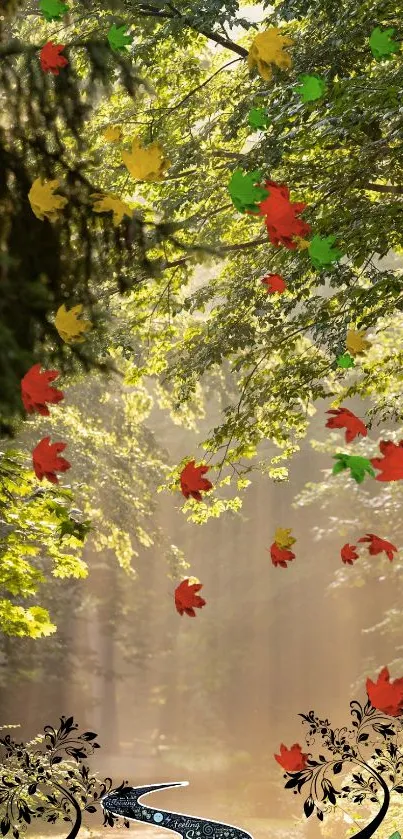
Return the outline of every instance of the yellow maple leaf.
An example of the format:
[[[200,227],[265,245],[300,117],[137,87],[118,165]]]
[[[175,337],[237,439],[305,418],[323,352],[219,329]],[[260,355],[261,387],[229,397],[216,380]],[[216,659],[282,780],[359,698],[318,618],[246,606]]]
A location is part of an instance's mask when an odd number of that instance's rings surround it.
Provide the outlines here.
[[[119,198],[111,194],[108,194],[104,196],[100,194],[93,194],[90,196],[94,201],[94,211],[98,213],[113,212],[113,224],[116,226],[120,224],[125,215],[132,217],[132,210],[129,205],[124,202]]]
[[[67,311],[64,304],[58,308],[55,318],[55,325],[58,332],[63,341],[67,343],[82,342],[86,339],[81,334],[92,328],[92,323],[87,320],[79,320],[78,318],[83,309],[83,305],[78,305]]]
[[[270,65],[274,64],[281,69],[289,69],[292,65],[292,59],[284,50],[284,48],[293,44],[293,40],[286,36],[281,34],[279,28],[272,27],[267,30],[256,35],[249,50],[247,62],[250,69],[257,65],[258,72],[264,80],[270,81],[272,77],[272,69]]]
[[[132,152],[122,152],[122,160],[133,177],[139,180],[152,182],[162,180],[165,172],[170,167],[170,161],[164,158],[164,154],[163,150],[159,144],[155,142],[144,148],[138,139],[132,141]]]
[[[200,582],[201,581],[197,578],[192,576],[188,578],[188,584],[190,585],[199,584]]]
[[[59,195],[52,194],[59,186],[59,180],[47,181],[37,178],[33,183],[28,194],[28,198],[32,209],[35,215],[39,219],[43,221],[45,217],[51,220],[57,220],[58,211],[64,208],[67,203],[67,199]]]
[[[104,139],[109,142],[114,143],[119,142],[122,136],[122,127],[119,125],[115,125],[113,126],[109,126],[104,130],[103,135]]]
[[[297,245],[298,249],[306,249],[310,247],[310,241],[304,239],[298,236],[293,236],[293,240]]]
[[[275,532],[275,538],[274,540],[278,547],[283,548],[288,548],[292,546],[297,540],[291,536],[291,529],[287,529],[279,527]]]
[[[358,355],[363,353],[367,350],[372,346],[371,342],[367,341],[364,337],[365,333],[361,331],[362,332],[352,329],[347,331],[346,343],[346,347],[349,352],[353,355]]]

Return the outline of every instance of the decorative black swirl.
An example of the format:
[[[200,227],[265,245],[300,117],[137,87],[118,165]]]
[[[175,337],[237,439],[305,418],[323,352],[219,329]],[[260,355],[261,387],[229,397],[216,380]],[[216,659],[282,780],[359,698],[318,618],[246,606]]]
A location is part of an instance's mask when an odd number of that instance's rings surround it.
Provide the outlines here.
[[[188,781],[156,784],[139,787],[121,787],[110,792],[101,799],[101,805],[107,812],[106,823],[110,825],[109,814],[131,820],[156,825],[174,831],[186,839],[200,839],[204,837],[214,839],[254,839],[247,832],[226,823],[221,823],[201,818],[148,807],[138,803],[141,797],[157,790],[188,785]]]
[[[294,794],[302,793],[303,787],[308,787],[308,795],[303,804],[304,812],[307,819],[315,812],[319,820],[323,822],[324,814],[336,806],[338,798],[350,799],[356,804],[361,804],[365,799],[378,804],[380,808],[371,823],[353,835],[352,839],[370,839],[382,824],[389,807],[391,790],[403,795],[403,752],[399,745],[399,738],[403,730],[402,719],[375,709],[368,700],[364,706],[355,700],[350,702],[351,726],[333,730],[328,719],[321,719],[313,711],[299,715],[309,727],[306,739],[307,745],[312,746],[320,738],[322,749],[327,751],[327,756],[320,754],[315,759],[310,752],[306,757],[304,767],[295,771],[287,770],[285,787],[293,790]],[[343,771],[347,771],[353,780],[340,789],[336,789],[334,777]]]

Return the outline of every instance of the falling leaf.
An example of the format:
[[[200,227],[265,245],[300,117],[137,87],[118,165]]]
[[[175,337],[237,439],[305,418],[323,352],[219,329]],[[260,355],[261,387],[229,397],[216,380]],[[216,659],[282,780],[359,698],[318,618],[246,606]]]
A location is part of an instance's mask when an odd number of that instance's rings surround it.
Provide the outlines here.
[[[297,218],[297,214],[301,213],[307,205],[301,202],[290,202],[290,195],[289,188],[284,184],[278,184],[272,181],[266,181],[265,185],[268,195],[259,205],[259,214],[265,217],[265,223],[271,243],[277,246],[282,244],[289,249],[296,249],[297,244],[294,240],[295,235],[299,237],[310,233],[311,229],[307,223]]]
[[[403,713],[403,678],[396,679],[394,682],[390,682],[389,668],[385,667],[380,672],[376,683],[373,682],[368,678],[366,682],[366,688],[369,701],[373,707],[383,712],[384,714],[397,717]]]
[[[78,305],[67,311],[64,304],[58,308],[55,318],[55,326],[60,336],[65,343],[82,343],[85,339],[84,333],[92,327],[92,323],[84,319],[80,320],[78,319],[83,309],[83,305]]]
[[[351,477],[358,483],[363,483],[366,473],[375,478],[375,473],[371,466],[371,461],[366,458],[358,456],[351,456],[343,453],[339,453],[332,457],[338,462],[333,466],[332,474],[335,475],[346,469],[350,469]]]
[[[275,544],[280,548],[288,548],[292,546],[297,540],[291,536],[291,529],[287,529],[279,527],[275,532]]]
[[[297,91],[301,97],[303,102],[306,103],[310,101],[314,101],[320,98],[324,95],[327,86],[325,81],[316,74],[310,75],[303,74],[298,78],[301,83],[297,88]]]
[[[247,62],[250,69],[253,69],[256,65],[260,75],[264,80],[269,81],[272,79],[272,69],[270,65],[274,64],[281,69],[289,69],[292,65],[292,60],[289,54],[284,51],[286,47],[293,45],[293,40],[286,35],[282,35],[279,28],[272,27],[264,32],[257,34],[254,39],[249,50]]]
[[[347,443],[351,442],[359,435],[366,437],[368,432],[364,423],[353,413],[347,409],[342,407],[334,410],[329,410],[325,413],[335,415],[328,419],[326,426],[331,429],[340,428],[346,428],[345,439]]]
[[[347,543],[341,548],[340,552],[343,563],[352,565],[354,561],[358,559],[358,555],[356,551],[356,546],[352,546]]]
[[[347,331],[346,346],[349,351],[352,355],[358,355],[363,353],[371,347],[371,342],[368,341],[363,337],[365,333],[353,329]]]
[[[263,175],[260,171],[254,171],[250,173],[243,172],[241,169],[236,169],[232,175],[228,188],[231,198],[237,210],[242,213],[248,212],[254,214],[259,214],[259,204],[268,194],[267,190],[260,186]]]
[[[398,52],[400,48],[400,44],[392,40],[395,30],[393,26],[382,31],[378,26],[372,30],[371,36],[369,38],[369,44],[373,55],[377,60],[381,60],[383,58],[389,58],[394,53]]]
[[[294,241],[298,249],[303,250],[308,249],[310,246],[310,242],[309,240],[305,240],[299,236],[294,236]]]
[[[333,247],[333,243],[337,240],[336,236],[321,237],[316,234],[311,241],[309,247],[309,254],[312,263],[316,270],[319,270],[323,267],[329,267],[343,256],[343,252],[338,249]]]
[[[285,282],[281,275],[275,274],[267,275],[260,280],[262,284],[266,285],[268,293],[283,293],[287,287]]]
[[[165,171],[171,166],[170,161],[164,158],[164,153],[159,144],[155,142],[144,148],[138,139],[132,141],[132,152],[122,152],[122,160],[133,178],[144,181],[154,182],[163,180]]]
[[[196,466],[194,460],[187,463],[187,464],[182,471],[180,477],[181,491],[185,498],[189,498],[190,495],[194,500],[202,501],[201,491],[209,491],[213,486],[208,479],[204,478],[203,475],[208,471],[209,467],[205,465]]]
[[[380,470],[380,474],[376,475],[376,480],[383,482],[399,480],[403,478],[403,440],[396,445],[393,441],[381,441],[379,445],[380,451],[384,458],[375,458],[371,459],[371,463],[374,468]]]
[[[59,75],[59,68],[67,66],[69,62],[65,57],[60,55],[60,52],[65,49],[65,45],[55,44],[51,41],[48,41],[42,48],[39,55],[41,67],[44,72],[49,72],[55,75]]]
[[[71,463],[58,455],[67,448],[64,442],[50,443],[50,437],[46,437],[41,440],[32,452],[34,470],[38,479],[41,480],[45,477],[52,483],[58,484],[59,482],[56,472],[64,472],[71,468]]]
[[[289,749],[283,744],[280,745],[280,755],[273,755],[282,768],[288,772],[299,772],[305,769],[306,767],[309,754],[302,753],[302,749],[299,744],[295,744]]]
[[[59,376],[59,372],[54,370],[45,371],[41,371],[41,364],[38,363],[30,368],[21,381],[21,394],[24,407],[27,412],[32,413],[36,411],[44,416],[49,416],[49,410],[45,403],[55,404],[64,399],[64,393],[56,388],[50,386],[50,382],[54,381]]]
[[[127,25],[125,24],[119,27],[113,24],[108,32],[107,37],[109,43],[111,47],[114,51],[127,51],[127,45],[132,43],[133,39],[133,36],[126,33]]]
[[[358,542],[363,543],[368,543],[369,547],[369,555],[377,555],[383,552],[385,552],[389,560],[393,561],[394,556],[392,555],[397,552],[397,548],[390,542],[379,537],[374,534],[366,534],[366,536],[359,539]]]
[[[279,565],[280,567],[287,568],[287,562],[291,562],[295,558],[295,554],[289,550],[284,548],[280,548],[274,541],[270,548],[270,552],[273,565],[275,566]]]
[[[94,211],[98,213],[113,212],[113,223],[116,227],[121,223],[124,216],[126,215],[130,217],[132,216],[132,210],[127,203],[123,202],[120,198],[111,194],[108,194],[104,196],[99,194],[92,194],[90,197],[95,200],[94,207]]]
[[[350,353],[344,353],[337,358],[337,365],[341,368],[347,369],[355,366],[355,364],[354,359],[348,354]]]
[[[175,605],[178,612],[181,616],[185,613],[190,617],[195,617],[196,615],[194,608],[201,608],[206,605],[206,601],[196,593],[202,589],[203,585],[199,583],[190,584],[190,579],[184,579],[175,590]]]
[[[114,126],[110,126],[105,129],[103,133],[104,139],[111,143],[119,142],[122,136],[122,128],[119,124]]]
[[[265,108],[252,108],[248,115],[248,121],[250,126],[257,129],[264,129],[268,127],[269,123],[269,119]]]
[[[47,21],[58,20],[62,18],[69,10],[68,5],[64,3],[59,0],[40,0],[39,5],[39,9],[43,14]]]
[[[52,194],[59,186],[59,180],[45,181],[38,177],[33,183],[31,188],[28,194],[28,198],[33,212],[38,219],[43,220],[47,218],[52,221],[57,219],[58,211],[63,209],[67,203],[67,199],[59,195]]]

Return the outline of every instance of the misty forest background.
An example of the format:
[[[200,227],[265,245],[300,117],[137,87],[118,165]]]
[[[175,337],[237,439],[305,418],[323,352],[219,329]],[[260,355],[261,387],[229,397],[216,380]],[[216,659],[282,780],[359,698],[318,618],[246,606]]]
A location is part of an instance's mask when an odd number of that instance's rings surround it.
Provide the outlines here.
[[[402,484],[331,477],[332,454],[347,450],[342,432],[325,429],[326,413],[337,397],[360,417],[373,417],[368,439],[353,443],[354,452],[375,457],[380,439],[401,439],[402,395],[402,73],[400,56],[380,66],[362,48],[369,27],[403,20],[399,3],[282,1],[270,6],[230,3],[176,4],[190,24],[160,18],[162,2],[147,16],[142,3],[89,1],[71,3],[67,21],[45,22],[33,2],[9,4],[2,22],[1,144],[4,167],[25,154],[27,180],[0,185],[2,212],[14,213],[12,232],[2,220],[1,270],[8,307],[2,306],[2,453],[11,448],[21,470],[1,502],[15,517],[1,516],[2,549],[15,567],[15,589],[1,578],[1,596],[16,606],[41,605],[57,630],[31,637],[2,611],[0,641],[0,722],[22,725],[16,737],[30,738],[65,713],[97,734],[102,747],[90,764],[98,772],[136,784],[189,779],[188,789],[157,793],[148,803],[239,825],[254,835],[346,835],[341,813],[322,825],[304,820],[299,799],[284,791],[282,773],[272,757],[282,743],[304,742],[299,713],[313,709],[338,726],[348,724],[350,698],[364,699],[364,681],[387,663],[394,675],[403,675],[401,617],[403,557]],[[155,89],[125,89],[115,68],[109,69],[109,90],[86,88],[87,58],[66,52],[91,110],[77,139],[60,103],[68,94],[59,78],[50,81],[61,147],[33,142],[32,136],[46,137],[47,114],[34,109],[39,127],[28,120],[25,100],[33,82],[23,61],[38,58],[15,48],[16,68],[6,87],[7,45],[97,39],[117,20],[134,26],[130,61]],[[157,221],[191,221],[174,232],[183,249],[163,230],[143,248],[124,258],[122,241],[101,242],[111,217],[94,215],[89,232],[80,227],[79,206],[60,226],[35,220],[22,198],[36,176],[57,177],[72,191],[81,186],[73,172],[80,140],[84,143],[83,170],[96,191],[112,191],[141,209],[155,207]],[[304,217],[321,235],[339,234],[346,255],[334,272],[313,273],[306,252],[272,248],[258,224],[234,211],[226,189],[233,169],[241,164],[247,172],[257,168],[291,187],[292,200],[307,201]],[[310,69],[331,79],[332,66],[365,80],[358,92],[345,85],[343,107],[335,99],[303,106],[291,89],[287,74],[274,67],[272,84],[263,81],[228,44],[248,46],[256,33],[281,19],[298,44],[292,78]],[[92,523],[86,538],[67,537],[63,547],[73,558],[67,572],[54,575],[54,519],[39,506],[38,486],[56,498],[58,490],[32,477],[30,451],[45,434],[67,441],[71,469],[59,482],[72,493],[60,500],[78,521]],[[289,316],[305,336],[287,344],[271,368],[268,357],[255,382],[238,432],[240,474],[220,458],[232,428],[224,427],[223,410],[237,404],[247,354],[274,343]],[[119,122],[126,138],[159,139],[173,165],[163,183],[136,185],[101,131]],[[35,362],[63,371],[57,383],[67,395],[48,417],[22,417],[18,388],[21,376]],[[86,357],[75,356],[48,327],[58,306],[63,302],[92,306],[95,327]],[[229,477],[203,505],[186,501],[173,485],[173,472],[186,456],[205,460],[201,444],[210,438],[211,481]],[[363,556],[351,567],[341,565],[340,547],[370,531],[390,540],[401,549],[394,560]],[[176,613],[172,591],[186,574],[200,578],[207,605],[193,620]],[[352,372],[334,369],[350,323],[366,331],[373,347]],[[293,527],[296,558],[286,570],[272,567],[268,550],[277,526]],[[269,270],[286,275],[294,296],[269,301],[258,279]],[[32,543],[39,549],[30,561],[45,577],[25,593],[17,557]],[[253,132],[246,119],[252,105],[266,105],[273,121],[268,132]],[[92,256],[101,276],[80,274],[79,251],[88,233],[95,243]],[[191,248],[197,242],[228,249],[220,258]],[[237,56],[238,60],[203,87],[203,81]],[[13,95],[22,101],[18,119],[10,104]],[[24,215],[36,228],[25,238]],[[51,250],[59,246],[56,272]],[[344,305],[331,307],[338,293]],[[344,37],[347,50],[337,58]]]

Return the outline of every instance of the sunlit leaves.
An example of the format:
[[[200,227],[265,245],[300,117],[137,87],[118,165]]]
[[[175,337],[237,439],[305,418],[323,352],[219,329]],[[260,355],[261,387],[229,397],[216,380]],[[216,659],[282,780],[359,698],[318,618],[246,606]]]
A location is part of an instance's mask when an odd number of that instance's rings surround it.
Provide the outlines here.
[[[37,605],[15,605],[12,598],[17,597],[25,599],[37,597],[45,580],[40,561],[44,556],[50,562],[54,575],[61,577],[85,577],[87,573],[86,564],[79,558],[84,540],[70,531],[68,541],[69,553],[66,552],[66,541],[61,531],[71,520],[69,511],[72,503],[72,493],[67,489],[51,488],[37,492],[37,483],[32,473],[23,466],[20,456],[10,451],[0,457],[1,482],[0,487],[0,587],[11,596],[0,601],[0,631],[10,635],[37,637],[48,635],[56,630],[47,610]]]

